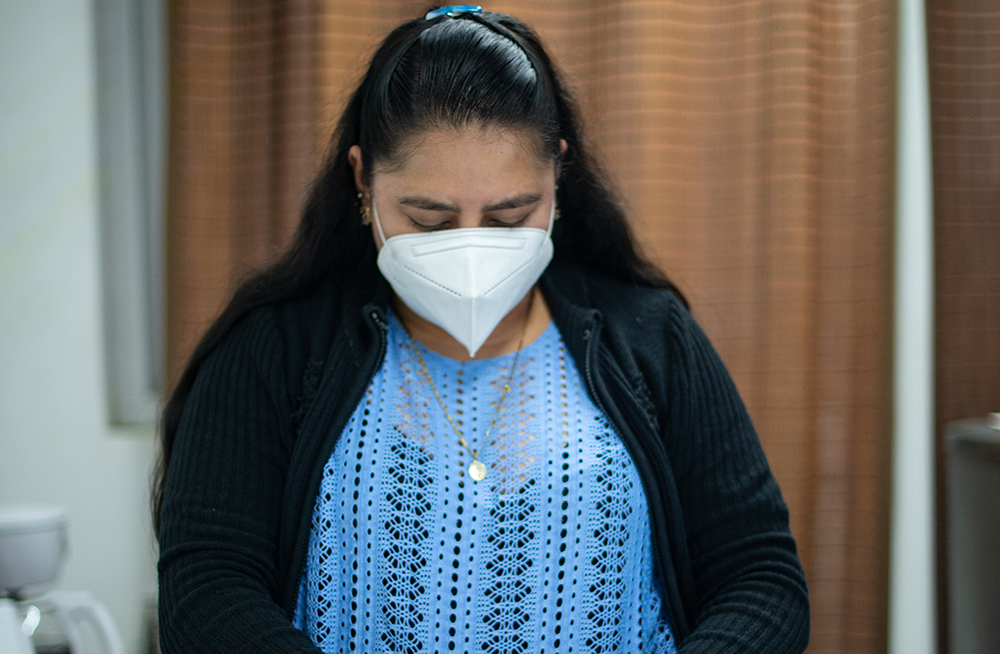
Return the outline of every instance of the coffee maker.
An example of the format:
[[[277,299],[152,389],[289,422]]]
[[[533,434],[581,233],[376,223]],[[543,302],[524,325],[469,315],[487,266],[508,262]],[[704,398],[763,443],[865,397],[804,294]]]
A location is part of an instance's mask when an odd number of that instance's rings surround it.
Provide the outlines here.
[[[23,506],[19,507],[0,507],[0,654],[124,654],[124,649],[114,623],[105,607],[87,592],[54,590],[38,593],[39,589],[55,580],[67,551],[67,521],[65,511],[56,507]]]

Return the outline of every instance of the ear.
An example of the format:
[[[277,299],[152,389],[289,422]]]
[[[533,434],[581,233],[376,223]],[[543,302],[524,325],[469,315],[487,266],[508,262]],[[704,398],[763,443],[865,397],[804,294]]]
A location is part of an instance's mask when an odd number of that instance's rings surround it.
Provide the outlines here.
[[[362,153],[359,145],[352,145],[348,152],[348,160],[353,170],[355,184],[358,192],[363,194],[364,196],[369,197],[371,192],[370,185],[366,181],[363,174],[363,170]]]

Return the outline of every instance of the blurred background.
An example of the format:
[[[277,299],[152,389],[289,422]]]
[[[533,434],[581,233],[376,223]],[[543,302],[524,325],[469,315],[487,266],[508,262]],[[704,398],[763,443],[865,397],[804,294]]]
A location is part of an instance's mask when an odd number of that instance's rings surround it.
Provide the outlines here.
[[[683,290],[737,382],[785,495],[810,587],[813,616],[811,652],[946,653],[949,649],[948,477],[944,425],[1000,410],[1000,5],[988,0],[555,0],[498,2],[485,8],[516,14],[535,28],[579,95],[588,134],[627,201],[644,246]],[[318,167],[340,109],[380,38],[398,23],[427,11],[426,3],[406,1],[9,0],[0,4],[0,504],[41,502],[68,507],[71,552],[59,587],[89,590],[110,608],[130,652],[144,652],[157,579],[148,505],[157,406],[236,281],[275,257],[291,237],[307,186]]]

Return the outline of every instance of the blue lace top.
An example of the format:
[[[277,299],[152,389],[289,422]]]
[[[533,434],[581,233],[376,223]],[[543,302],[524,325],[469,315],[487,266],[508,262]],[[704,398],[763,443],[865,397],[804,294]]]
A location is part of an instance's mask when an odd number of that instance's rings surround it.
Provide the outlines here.
[[[648,508],[638,473],[613,428],[591,400],[554,324],[520,353],[508,396],[495,412],[515,355],[460,363],[419,347],[444,403],[489,472],[479,483],[467,476],[470,457],[441,410],[401,324],[390,317],[386,358],[340,437],[326,465],[312,519],[311,537],[294,622],[325,652],[448,652],[505,653],[676,652],[666,605],[654,580]]]

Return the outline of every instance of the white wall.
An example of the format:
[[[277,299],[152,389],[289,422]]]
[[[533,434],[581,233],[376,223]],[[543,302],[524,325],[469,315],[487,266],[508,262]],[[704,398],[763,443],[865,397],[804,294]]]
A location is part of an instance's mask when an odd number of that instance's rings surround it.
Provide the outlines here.
[[[67,506],[70,519],[70,555],[59,587],[89,590],[110,608],[130,652],[141,652],[144,603],[155,587],[155,564],[147,511],[148,479],[154,448],[151,428],[116,429],[107,425],[100,284],[93,22],[90,0],[33,0],[0,3],[0,503],[43,502]]]

